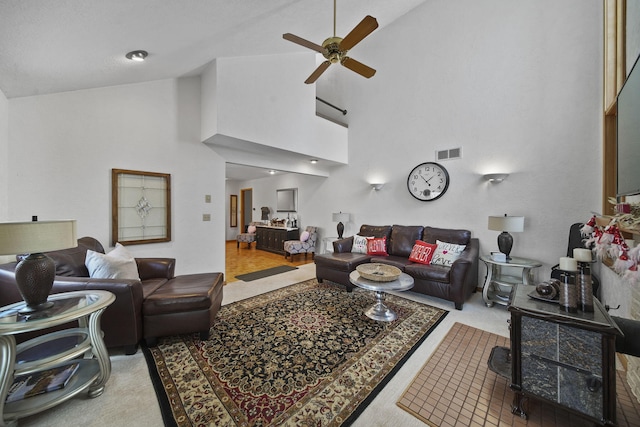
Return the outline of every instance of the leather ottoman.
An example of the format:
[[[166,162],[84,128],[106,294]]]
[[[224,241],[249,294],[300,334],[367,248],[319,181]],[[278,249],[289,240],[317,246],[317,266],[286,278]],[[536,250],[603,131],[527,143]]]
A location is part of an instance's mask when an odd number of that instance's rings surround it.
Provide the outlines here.
[[[198,332],[203,340],[209,338],[209,331],[221,306],[224,282],[224,273],[203,273],[177,276],[154,292],[145,299],[142,306],[143,320],[143,335],[148,346],[156,345],[158,337],[172,335],[193,333]]]

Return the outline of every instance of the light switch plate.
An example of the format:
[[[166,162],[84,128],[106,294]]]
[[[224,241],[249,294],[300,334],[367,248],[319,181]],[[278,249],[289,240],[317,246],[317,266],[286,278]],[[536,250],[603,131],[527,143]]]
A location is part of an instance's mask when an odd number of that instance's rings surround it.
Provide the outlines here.
[[[211,203],[211,195],[205,195],[205,203]]]
[[[209,214],[203,214],[203,221],[211,221],[211,215]]]

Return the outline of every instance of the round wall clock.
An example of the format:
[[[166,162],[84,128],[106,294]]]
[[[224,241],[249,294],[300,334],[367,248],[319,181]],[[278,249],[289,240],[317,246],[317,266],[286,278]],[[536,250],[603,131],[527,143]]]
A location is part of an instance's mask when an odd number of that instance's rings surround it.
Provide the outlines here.
[[[434,162],[425,162],[415,167],[410,173],[407,180],[407,185],[409,193],[415,198],[421,201],[433,201],[443,196],[448,188],[450,179],[447,170],[439,164]]]

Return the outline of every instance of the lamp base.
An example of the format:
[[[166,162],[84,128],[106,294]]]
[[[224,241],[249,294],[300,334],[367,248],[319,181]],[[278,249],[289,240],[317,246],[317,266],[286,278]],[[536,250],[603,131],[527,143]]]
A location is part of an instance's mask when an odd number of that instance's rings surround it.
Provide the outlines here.
[[[506,255],[507,261],[511,259],[509,255],[511,251],[513,244],[513,238],[508,232],[504,231],[499,234],[497,239],[498,245],[499,250]]]
[[[27,306],[19,311],[22,313],[31,313],[49,308],[54,304],[47,301],[50,292],[55,278],[55,264],[52,259],[41,253],[31,254],[17,264],[15,271],[16,284],[21,295]]]
[[[345,225],[341,222],[338,222],[337,227],[338,238],[341,239],[343,238],[344,226]]]

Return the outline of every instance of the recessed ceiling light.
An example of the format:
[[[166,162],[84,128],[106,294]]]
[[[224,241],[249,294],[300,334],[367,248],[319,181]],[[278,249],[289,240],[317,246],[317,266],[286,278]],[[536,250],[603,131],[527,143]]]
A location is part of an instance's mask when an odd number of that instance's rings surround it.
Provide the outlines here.
[[[311,159],[310,162],[312,164],[317,164],[318,162],[318,160],[316,159]]]
[[[147,52],[143,50],[135,50],[137,51],[132,51],[126,54],[126,58],[135,61],[140,62],[144,61],[147,56],[148,56],[148,52]]]
[[[274,174],[277,172],[274,170],[270,170],[269,173],[273,175]]]

